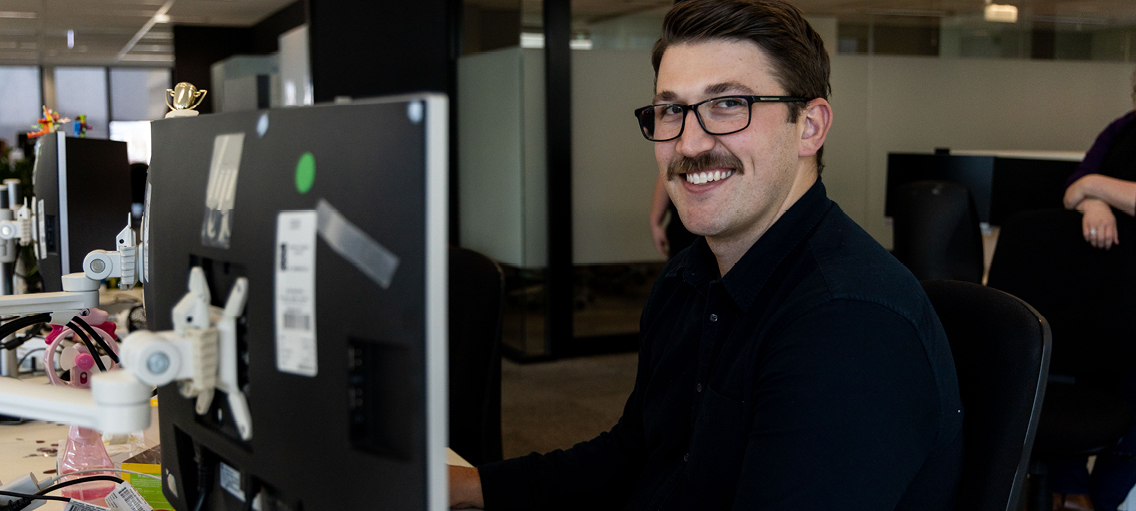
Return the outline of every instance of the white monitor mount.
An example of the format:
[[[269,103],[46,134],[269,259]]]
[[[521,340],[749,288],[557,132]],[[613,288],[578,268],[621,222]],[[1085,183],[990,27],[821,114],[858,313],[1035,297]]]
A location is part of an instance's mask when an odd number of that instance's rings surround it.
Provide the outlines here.
[[[136,331],[126,337],[120,350],[121,370],[97,373],[92,378],[90,390],[29,384],[14,379],[0,378],[0,413],[36,419],[58,421],[92,428],[109,433],[125,433],[145,429],[150,423],[150,399],[153,387],[178,382],[182,396],[196,399],[196,412],[203,415],[210,410],[215,389],[227,393],[231,415],[243,440],[252,439],[252,426],[247,401],[237,382],[236,322],[243,312],[247,297],[248,280],[242,277],[235,282],[223,309],[213,306],[203,270],[195,267],[190,272],[187,294],[173,307],[173,331]],[[144,277],[143,264],[145,256],[129,223],[116,238],[116,251],[96,250],[87,255],[83,262],[84,273],[73,273],[62,277],[63,292],[0,296],[0,316],[48,313],[52,324],[66,325],[72,318],[98,305],[98,294],[102,279],[120,278],[119,288],[131,289]],[[0,239],[18,239],[22,246],[37,241],[33,217],[25,204],[17,215],[17,220],[0,220]]]

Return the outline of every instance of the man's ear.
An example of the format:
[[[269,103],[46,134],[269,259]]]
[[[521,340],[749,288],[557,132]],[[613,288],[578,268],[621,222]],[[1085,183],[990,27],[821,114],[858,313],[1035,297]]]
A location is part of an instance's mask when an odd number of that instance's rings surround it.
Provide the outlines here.
[[[807,157],[814,156],[823,145],[832,122],[832,108],[825,99],[818,98],[810,101],[801,112],[803,124],[802,139],[799,151],[799,157]]]

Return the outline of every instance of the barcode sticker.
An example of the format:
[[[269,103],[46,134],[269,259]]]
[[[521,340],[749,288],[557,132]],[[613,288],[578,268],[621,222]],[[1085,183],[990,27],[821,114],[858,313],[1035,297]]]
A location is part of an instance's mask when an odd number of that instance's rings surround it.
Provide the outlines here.
[[[110,508],[100,506],[77,500],[72,500],[64,506],[64,511],[109,511]]]
[[[122,511],[153,511],[153,509],[130,483],[124,482],[117,485],[113,491],[104,498],[111,509]]]
[[[286,314],[284,316],[284,328],[295,330],[302,330],[306,331],[310,330],[311,317],[307,315],[293,314]]]
[[[274,304],[276,363],[277,369],[282,372],[312,377],[317,375],[315,267],[317,226],[317,211],[302,211],[282,211],[277,216],[275,258],[275,300]]]

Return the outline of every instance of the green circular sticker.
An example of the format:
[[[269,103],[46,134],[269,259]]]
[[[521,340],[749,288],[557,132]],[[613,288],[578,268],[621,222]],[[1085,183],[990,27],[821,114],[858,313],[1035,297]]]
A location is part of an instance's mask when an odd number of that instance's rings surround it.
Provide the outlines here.
[[[296,166],[295,178],[295,182],[297,189],[300,193],[306,193],[310,191],[314,182],[316,166],[314,156],[309,152],[305,152],[300,158]]]

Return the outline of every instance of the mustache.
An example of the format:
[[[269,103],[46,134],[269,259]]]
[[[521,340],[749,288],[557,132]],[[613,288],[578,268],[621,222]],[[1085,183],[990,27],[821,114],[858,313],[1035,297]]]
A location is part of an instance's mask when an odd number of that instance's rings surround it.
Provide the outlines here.
[[[742,162],[734,155],[727,152],[708,152],[692,157],[681,157],[671,161],[668,165],[667,172],[667,179],[671,180],[681,174],[696,173],[705,170],[717,168],[732,168],[739,174],[743,173]]]

